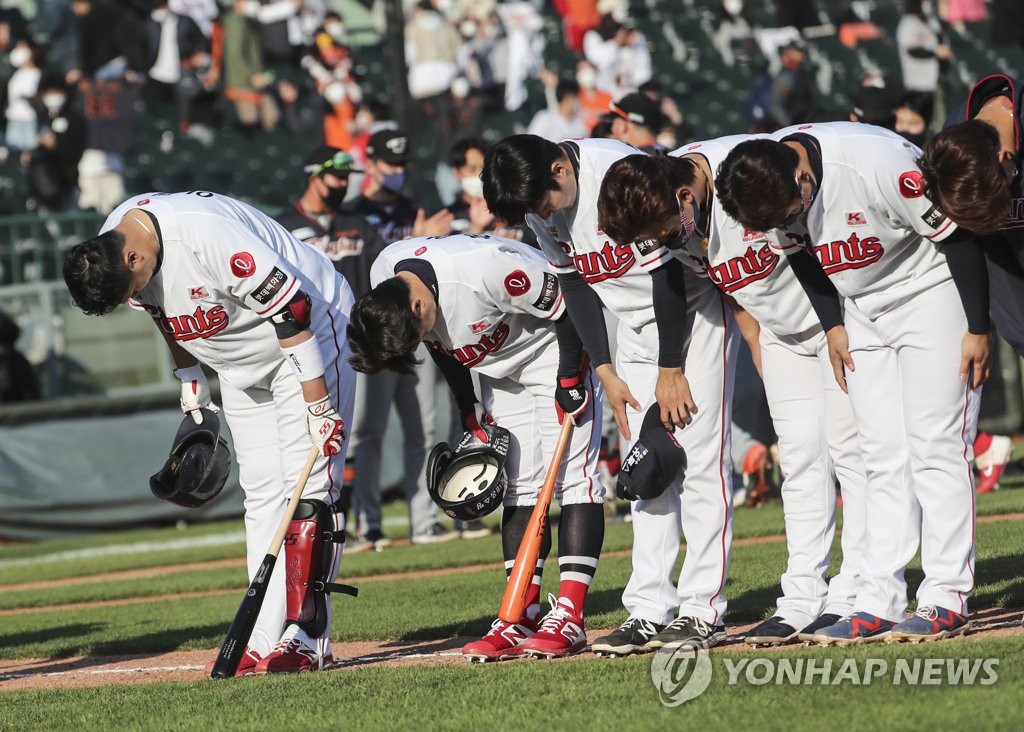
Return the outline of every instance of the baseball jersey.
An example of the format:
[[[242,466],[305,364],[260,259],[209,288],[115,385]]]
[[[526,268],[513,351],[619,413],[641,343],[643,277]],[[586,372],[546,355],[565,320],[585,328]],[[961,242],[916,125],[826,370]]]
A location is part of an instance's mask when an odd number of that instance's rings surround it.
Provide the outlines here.
[[[666,247],[654,240],[619,245],[609,239],[598,226],[597,202],[601,184],[608,167],[628,155],[643,154],[631,145],[609,139],[584,139],[563,142],[577,173],[578,187],[577,200],[572,208],[555,213],[546,221],[533,214],[527,214],[526,223],[536,234],[543,252],[555,272],[577,272],[598,294],[605,307],[616,315],[621,322],[630,328],[639,329],[655,321],[650,271],[664,264],[672,255]]]
[[[437,319],[425,339],[428,346],[451,356],[465,366],[493,378],[503,378],[516,373],[540,354],[545,347],[557,341],[551,324],[563,315],[565,307],[556,276],[549,271],[544,257],[535,249],[523,243],[483,234],[457,234],[447,236],[410,238],[385,247],[371,268],[371,283],[374,287],[405,268],[418,275],[417,263],[429,264],[436,279]]]
[[[934,245],[950,236],[957,226],[924,196],[923,178],[916,163],[921,150],[893,132],[861,123],[837,122],[794,126],[772,133],[771,139],[782,140],[793,135],[807,135],[820,145],[821,169],[818,192],[806,218],[806,229],[802,221],[785,230],[777,229],[767,233],[785,253],[799,247],[812,248],[839,293],[853,301],[862,312],[872,319],[910,297],[951,278],[944,256]]]
[[[143,193],[124,202],[109,215],[100,232],[115,228],[129,211],[137,207],[156,216],[162,241],[162,261],[156,274],[129,304],[150,314],[160,329],[226,381],[243,390],[279,368],[284,359],[273,325],[265,319],[286,304],[300,289],[312,299],[314,320],[337,313],[339,322],[346,322],[352,301],[351,290],[324,254],[294,238],[270,217],[239,201],[204,190],[179,193]]]

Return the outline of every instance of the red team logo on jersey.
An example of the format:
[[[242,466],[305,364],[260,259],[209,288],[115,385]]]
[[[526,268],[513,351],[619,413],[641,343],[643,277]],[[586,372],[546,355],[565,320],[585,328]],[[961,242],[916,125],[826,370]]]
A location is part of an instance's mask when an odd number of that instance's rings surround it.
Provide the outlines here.
[[[721,264],[711,266],[706,257],[702,263],[710,279],[725,293],[730,293],[738,290],[752,283],[768,277],[775,269],[779,261],[779,255],[772,251],[769,244],[765,243],[761,248],[756,250],[752,247],[748,247],[744,255],[732,258]]]
[[[515,270],[506,276],[504,283],[506,290],[514,297],[523,295],[530,290],[530,281],[526,273],[521,270]]]
[[[867,225],[866,215],[862,212],[847,212],[847,226],[862,226]]]
[[[189,288],[189,295],[190,299],[195,300],[200,300],[208,298],[209,296],[207,289],[202,286]]]
[[[414,255],[417,256],[421,256],[427,251],[427,247],[425,246],[421,246],[414,251]]]
[[[835,241],[814,246],[814,250],[819,259],[826,274],[830,275],[847,270],[863,268],[880,260],[884,253],[884,248],[878,238],[873,236],[861,238],[855,233],[851,233],[848,239]]]
[[[230,259],[230,267],[235,276],[240,277],[249,277],[255,272],[256,268],[255,262],[253,256],[247,252],[240,252],[232,255]]]
[[[510,333],[510,329],[507,323],[500,323],[491,335],[483,335],[478,343],[468,345],[454,349],[448,349],[439,342],[435,341],[425,341],[426,345],[431,348],[447,354],[454,358],[467,368],[471,368],[479,364],[490,354],[498,351],[507,341]]]
[[[607,240],[601,250],[596,252],[571,253],[575,267],[585,281],[592,284],[623,275],[629,270],[635,261],[634,249],[628,244],[613,244]]]
[[[923,177],[919,171],[908,171],[901,174],[899,178],[899,191],[902,197],[910,199],[920,197],[924,195],[924,186]]]
[[[479,335],[489,329],[491,325],[490,321],[485,319],[475,323],[471,324],[470,327],[471,332],[475,335]]]
[[[177,341],[188,341],[203,338],[208,338],[218,333],[227,327],[229,319],[222,305],[217,305],[205,311],[202,306],[198,306],[193,313],[168,317],[163,308],[146,304],[142,304],[143,309],[155,320],[159,328]]]

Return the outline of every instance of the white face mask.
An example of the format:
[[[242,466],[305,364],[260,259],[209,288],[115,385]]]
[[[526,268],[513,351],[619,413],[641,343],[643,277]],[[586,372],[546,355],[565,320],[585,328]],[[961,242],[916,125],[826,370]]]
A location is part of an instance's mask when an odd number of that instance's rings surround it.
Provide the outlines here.
[[[475,21],[469,20],[465,20],[460,24],[459,29],[462,36],[466,38],[471,38],[475,36],[478,29],[478,25]]]
[[[11,64],[15,67],[20,68],[29,62],[31,55],[31,51],[27,48],[23,46],[17,46],[10,52],[9,57]]]
[[[325,30],[331,38],[340,43],[344,37],[344,26],[340,23],[332,23],[325,26]]]
[[[157,10],[152,11],[151,16],[152,20],[158,23],[161,23],[170,16],[170,12],[167,8],[155,9]]]
[[[596,71],[593,69],[588,67],[577,72],[576,79],[580,87],[584,89],[593,89],[596,84]]]
[[[723,7],[730,15],[737,16],[742,10],[743,4],[742,0],[723,0]]]
[[[461,99],[467,97],[470,91],[470,82],[464,77],[458,77],[452,81],[450,90],[453,96]]]
[[[42,96],[41,100],[44,106],[51,112],[59,110],[65,101],[65,96],[62,94],[56,94],[50,93]]]
[[[479,176],[460,178],[460,186],[462,191],[467,195],[476,198],[483,198],[483,189],[482,180]]]
[[[344,101],[347,97],[347,93],[343,84],[339,82],[332,82],[325,87],[323,94],[325,100],[332,104],[338,104]]]

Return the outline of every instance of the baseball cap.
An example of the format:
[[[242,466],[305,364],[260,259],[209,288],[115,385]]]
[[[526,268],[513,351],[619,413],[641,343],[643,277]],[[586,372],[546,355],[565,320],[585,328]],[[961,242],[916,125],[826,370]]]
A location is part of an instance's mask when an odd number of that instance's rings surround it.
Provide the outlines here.
[[[320,146],[312,151],[307,157],[302,171],[311,176],[319,176],[328,172],[338,173],[363,172],[357,165],[353,157],[348,153],[338,148],[327,146]]]
[[[608,107],[612,113],[635,124],[641,125],[653,131],[659,130],[662,125],[662,116],[659,104],[644,93],[629,93],[616,102],[611,102]]]
[[[371,160],[378,160],[393,165],[405,165],[409,158],[409,137],[400,130],[392,128],[379,131],[372,135],[368,142],[367,154]]]
[[[687,467],[685,451],[676,440],[672,432],[666,430],[661,421],[659,404],[655,402],[646,413],[637,439],[622,463],[618,477],[616,492],[619,497],[631,500],[652,499],[660,496],[677,475]]]

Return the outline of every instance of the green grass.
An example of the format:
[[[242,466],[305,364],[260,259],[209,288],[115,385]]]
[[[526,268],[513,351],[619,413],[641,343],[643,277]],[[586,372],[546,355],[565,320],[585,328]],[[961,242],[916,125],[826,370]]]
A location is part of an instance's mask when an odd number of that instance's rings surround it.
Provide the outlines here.
[[[180,649],[213,648],[219,643],[242,594],[242,581],[228,569],[145,580],[150,592],[193,590],[204,584],[214,589],[235,587],[237,592],[183,600],[155,597],[150,601],[130,605],[76,609],[65,625],[66,610],[44,611],[4,617],[0,641],[0,658],[10,658],[160,652]],[[503,574],[498,568],[448,576],[363,582],[359,599],[340,597],[334,600],[333,638],[348,640],[439,639],[485,632],[494,616],[503,588]],[[1024,533],[1016,520],[979,525],[977,547],[977,584],[972,607],[1024,607],[1024,579],[1020,574],[1020,557],[1024,555]],[[760,619],[770,612],[780,592],[778,583],[786,562],[786,545],[780,541],[733,548],[727,591],[730,603],[726,620],[733,623]],[[631,569],[629,557],[606,557],[601,563],[588,602],[588,625],[593,628],[614,626],[626,618],[619,599]],[[46,595],[56,602],[67,602],[84,591],[103,597],[142,595],[138,579],[123,582],[53,588]],[[916,561],[908,572],[912,593],[923,577]],[[556,572],[547,573],[544,592],[556,590]],[[32,591],[4,593],[29,599]],[[393,549],[414,554],[418,549]]]
[[[3,729],[42,729],[251,730],[257,717],[259,729],[303,729],[322,726],[396,730],[561,729],[585,728],[592,731],[691,729],[713,730],[764,729],[811,730],[829,729],[931,730],[960,728],[994,730],[1019,728],[1019,701],[1024,673],[1024,637],[965,639],[920,646],[873,646],[857,649],[806,649],[784,654],[756,652],[712,653],[713,675],[706,693],[674,709],[661,706],[650,678],[651,655],[613,661],[585,658],[569,663],[517,662],[484,666],[454,665],[435,667],[365,668],[289,677],[128,685],[92,689],[14,692],[3,694]],[[898,659],[998,659],[996,683],[986,686],[894,686],[891,672],[863,686],[846,682],[835,685],[751,685],[741,671],[736,684],[730,686],[727,662],[783,659],[832,660],[831,681],[846,658],[855,659],[862,674],[866,659],[881,659],[892,667]]]

